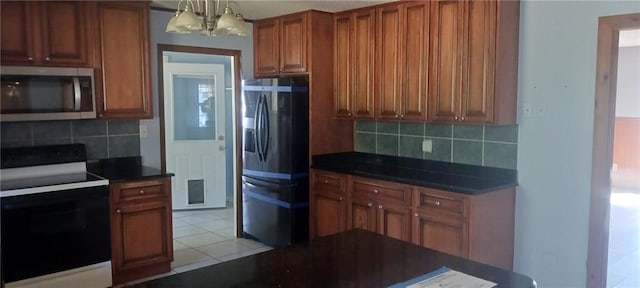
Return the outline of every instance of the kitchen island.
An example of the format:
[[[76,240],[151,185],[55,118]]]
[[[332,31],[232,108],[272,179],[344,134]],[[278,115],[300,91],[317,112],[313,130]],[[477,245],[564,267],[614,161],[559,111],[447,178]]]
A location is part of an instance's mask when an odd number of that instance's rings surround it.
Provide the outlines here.
[[[429,273],[443,266],[477,277],[497,283],[497,287],[536,287],[535,281],[523,275],[397,240],[364,230],[357,229],[316,239],[289,247],[277,249],[190,271],[134,285],[138,288],[185,287],[386,287]]]

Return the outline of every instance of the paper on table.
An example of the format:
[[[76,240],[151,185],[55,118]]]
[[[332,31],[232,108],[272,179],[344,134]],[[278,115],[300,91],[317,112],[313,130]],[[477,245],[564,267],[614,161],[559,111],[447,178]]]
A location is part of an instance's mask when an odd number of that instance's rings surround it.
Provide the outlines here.
[[[406,288],[453,288],[488,288],[493,287],[497,285],[496,283],[492,282],[479,278],[454,270],[450,270],[439,274],[433,277],[423,280],[414,284],[406,286]]]

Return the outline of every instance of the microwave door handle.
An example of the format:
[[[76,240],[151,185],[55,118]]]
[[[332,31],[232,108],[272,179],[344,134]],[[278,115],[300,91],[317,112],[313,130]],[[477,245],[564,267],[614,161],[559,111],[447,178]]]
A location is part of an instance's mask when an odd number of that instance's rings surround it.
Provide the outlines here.
[[[73,77],[74,97],[74,112],[75,110],[77,112],[81,110],[81,89],[80,84],[79,77]]]

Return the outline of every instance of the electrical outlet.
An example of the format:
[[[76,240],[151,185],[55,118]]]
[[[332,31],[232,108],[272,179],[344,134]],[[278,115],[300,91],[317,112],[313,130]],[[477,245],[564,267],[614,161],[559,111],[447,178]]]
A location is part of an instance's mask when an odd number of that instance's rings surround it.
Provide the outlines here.
[[[422,151],[428,153],[432,153],[432,140],[430,139],[424,139],[422,143]]]

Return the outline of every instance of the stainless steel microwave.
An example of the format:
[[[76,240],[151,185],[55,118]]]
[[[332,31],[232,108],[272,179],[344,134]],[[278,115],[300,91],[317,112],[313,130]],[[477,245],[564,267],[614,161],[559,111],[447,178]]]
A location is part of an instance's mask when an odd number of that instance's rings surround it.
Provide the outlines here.
[[[0,121],[26,121],[49,120],[78,119],[91,119],[96,118],[95,99],[94,70],[89,68],[8,66],[1,66],[0,70],[1,84]]]

